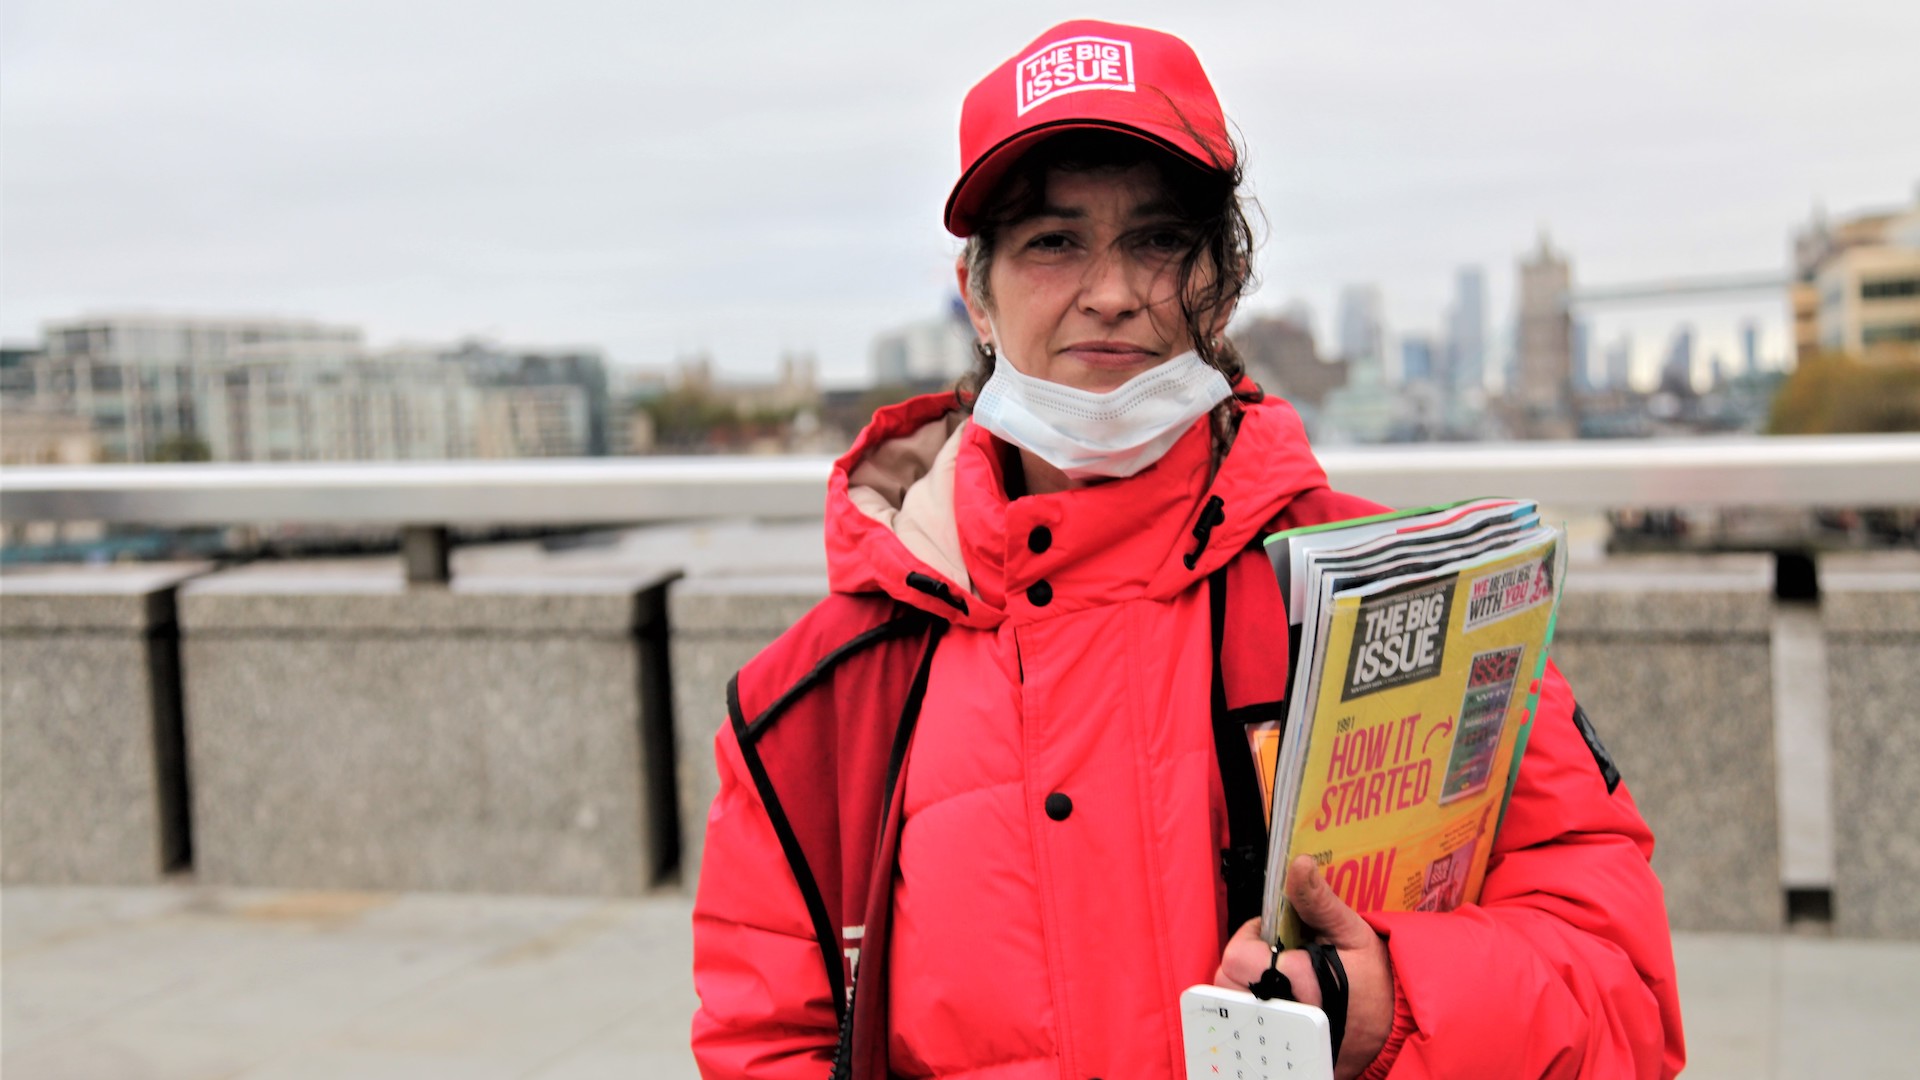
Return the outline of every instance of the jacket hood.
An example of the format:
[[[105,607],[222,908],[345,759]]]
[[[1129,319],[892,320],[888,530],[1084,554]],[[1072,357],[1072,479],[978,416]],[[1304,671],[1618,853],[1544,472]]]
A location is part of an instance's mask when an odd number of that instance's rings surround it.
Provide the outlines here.
[[[957,411],[951,393],[921,396],[880,410],[832,470],[825,511],[830,585],[835,592],[880,592],[957,624],[991,628],[1008,618],[1009,607],[1029,617],[1036,614],[1021,598],[1042,573],[1062,598],[1045,615],[1129,597],[1160,599],[1178,595],[1256,540],[1298,495],[1327,486],[1297,414],[1287,402],[1271,397],[1245,404],[1235,444],[1212,476],[1210,421],[1204,416],[1156,463],[1136,475],[1057,493],[1008,500],[997,440]],[[1042,559],[1028,556],[1029,534],[1039,525],[1047,526],[1053,551]],[[1256,389],[1245,379],[1236,390]]]

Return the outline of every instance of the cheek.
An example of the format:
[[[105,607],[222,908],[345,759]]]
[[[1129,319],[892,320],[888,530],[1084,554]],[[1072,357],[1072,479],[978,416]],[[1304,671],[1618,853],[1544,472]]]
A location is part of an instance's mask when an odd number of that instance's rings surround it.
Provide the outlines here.
[[[992,279],[994,290],[994,319],[1004,333],[1044,333],[1071,304],[1077,290],[1077,279],[1056,267],[1011,267],[995,274]]]

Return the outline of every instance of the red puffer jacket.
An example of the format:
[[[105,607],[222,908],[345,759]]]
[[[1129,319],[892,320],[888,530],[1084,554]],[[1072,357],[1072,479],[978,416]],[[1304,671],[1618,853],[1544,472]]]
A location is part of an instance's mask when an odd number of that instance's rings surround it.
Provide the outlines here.
[[[1219,856],[1228,831],[1210,722],[1213,663],[1206,579],[1224,566],[1230,599],[1220,661],[1231,711],[1283,700],[1284,612],[1270,569],[1251,545],[1271,527],[1339,520],[1378,508],[1329,491],[1292,409],[1275,399],[1248,406],[1233,448],[1213,477],[1205,421],[1137,477],[1009,502],[992,437],[947,412],[951,399],[937,395],[881,411],[832,475],[827,528],[833,595],[740,672],[728,694],[732,724],[717,740],[722,789],[711,812],[695,914],[695,1052],[706,1077],[924,1076],[1074,1080],[1182,1075],[1177,993],[1213,977],[1228,931]],[[1574,720],[1572,694],[1551,670],[1480,903],[1451,913],[1368,916],[1387,942],[1397,983],[1393,1032],[1372,1077],[1674,1076],[1684,1058],[1668,930],[1645,823]]]

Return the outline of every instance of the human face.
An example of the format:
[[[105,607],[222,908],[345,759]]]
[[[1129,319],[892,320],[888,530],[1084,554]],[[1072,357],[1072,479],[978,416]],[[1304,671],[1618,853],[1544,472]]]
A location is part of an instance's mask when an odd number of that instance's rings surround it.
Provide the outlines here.
[[[1159,171],[1148,163],[1128,167],[1047,173],[1044,203],[1036,214],[1003,227],[995,240],[985,307],[974,299],[964,259],[959,268],[959,284],[977,334],[1023,374],[1093,392],[1111,391],[1131,378],[1193,348],[1178,302],[1180,261],[1192,243],[1191,229],[1181,220]]]

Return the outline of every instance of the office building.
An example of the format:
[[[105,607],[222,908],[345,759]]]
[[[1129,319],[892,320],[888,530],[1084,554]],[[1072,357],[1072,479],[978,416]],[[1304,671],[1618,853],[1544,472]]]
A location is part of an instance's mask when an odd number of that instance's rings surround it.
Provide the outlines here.
[[[1328,393],[1315,436],[1332,443],[1381,443],[1392,435],[1400,410],[1400,401],[1387,382],[1385,368],[1385,329],[1380,290],[1373,285],[1348,286],[1341,294],[1339,323],[1342,358],[1346,363],[1346,384]]]
[[[31,346],[0,345],[0,403],[13,404],[26,402],[32,398],[35,384],[35,368],[42,355],[41,350]]]
[[[973,361],[974,334],[970,325],[960,318],[945,315],[916,321],[876,336],[870,347],[870,368],[875,386],[905,386],[914,387],[953,383],[966,373]]]
[[[1487,307],[1484,274],[1479,267],[1463,267],[1456,272],[1454,300],[1449,310],[1445,368],[1448,387],[1456,395],[1472,390],[1483,390],[1485,385],[1487,350]]]
[[[357,328],[299,320],[182,318],[138,315],[109,315],[47,324],[39,353],[8,367],[4,385],[10,407],[85,418],[106,461],[344,461],[589,455],[604,453],[613,442],[604,362],[589,350],[526,351],[469,342],[451,347],[368,351]]]
[[[198,434],[212,460],[248,462],[404,460],[434,460],[472,457],[471,430],[476,395],[457,369],[440,365],[432,354],[397,352],[372,357],[361,350],[277,344],[257,347],[232,358],[221,375],[222,392],[201,413]]]
[[[1605,360],[1604,387],[1609,390],[1623,392],[1632,390],[1631,377],[1633,347],[1631,338],[1624,334],[1607,349]]]
[[[1791,290],[1797,356],[1803,359],[1812,352],[1844,353],[1869,362],[1902,361],[1920,358],[1920,191],[1912,204],[1900,209],[1864,213],[1832,223],[1817,211],[1812,222],[1794,236],[1795,280]]]
[[[1695,393],[1693,381],[1694,373],[1694,336],[1692,326],[1683,324],[1674,333],[1670,340],[1666,356],[1662,364],[1659,385],[1661,392],[1683,397],[1691,396]]]
[[[1377,364],[1384,361],[1386,332],[1382,296],[1378,287],[1371,285],[1352,285],[1343,289],[1340,298],[1338,340],[1340,357],[1350,362],[1372,362]]]
[[[1436,347],[1432,338],[1420,335],[1406,335],[1400,341],[1401,365],[1401,378],[1404,383],[1433,384],[1436,375],[1435,364]]]
[[[494,393],[499,400],[522,400],[522,408],[536,408],[531,402],[544,402],[540,409],[561,409],[559,402],[578,396],[579,406],[566,406],[563,413],[579,416],[580,432],[559,435],[553,421],[533,428],[522,426],[517,431],[541,430],[552,436],[530,444],[544,448],[536,452],[506,456],[602,456],[625,444],[624,433],[616,432],[606,364],[596,349],[539,349],[511,348],[470,340],[437,355],[440,362],[465,369],[465,378],[474,387]],[[511,393],[519,388],[542,391],[524,396]]]
[[[281,346],[335,353],[359,349],[362,336],[357,328],[286,319],[196,319],[134,314],[114,314],[48,323],[39,355],[31,362],[31,377],[17,377],[35,409],[89,417],[105,460],[139,462],[179,457],[184,446],[205,442],[204,421],[228,395],[225,380],[229,367],[248,351]]]
[[[0,465],[15,466],[92,464],[99,460],[100,448],[89,418],[71,413],[52,413],[23,408],[0,407]]]
[[[1823,267],[1818,278],[1820,301],[1817,322],[1818,343],[1823,352],[1842,353],[1872,362],[1920,358],[1920,250],[1889,247],[1857,248],[1840,255]]]
[[[1575,390],[1584,393],[1596,390],[1596,379],[1590,365],[1590,325],[1584,320],[1575,319],[1572,324],[1572,345],[1571,366]]]
[[[590,431],[590,406],[585,393],[580,386],[565,384],[487,387],[476,392],[472,430],[472,456],[483,458],[571,457],[587,455],[586,437]]]

